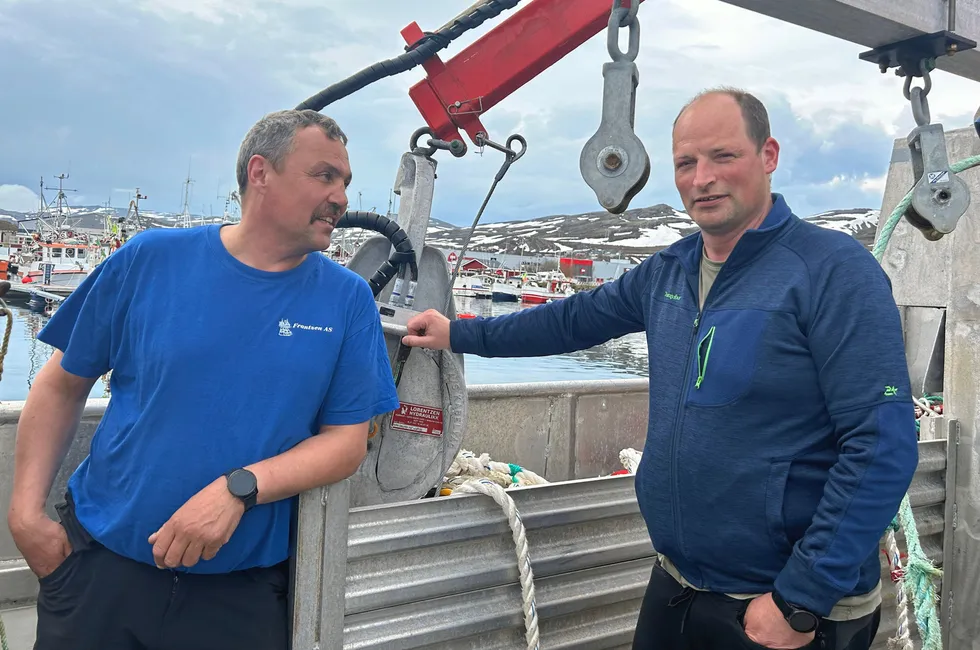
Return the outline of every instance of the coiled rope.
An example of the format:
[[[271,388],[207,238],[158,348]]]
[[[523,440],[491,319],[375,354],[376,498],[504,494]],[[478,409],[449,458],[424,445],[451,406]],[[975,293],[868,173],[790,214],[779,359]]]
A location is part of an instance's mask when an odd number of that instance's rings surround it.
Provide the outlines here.
[[[464,449],[460,451],[446,472],[440,491],[440,496],[447,496],[455,491],[458,487],[471,480],[485,478],[504,488],[517,486],[538,485],[548,483],[545,479],[532,471],[515,464],[492,461],[488,454],[484,453],[478,456],[474,453]]]

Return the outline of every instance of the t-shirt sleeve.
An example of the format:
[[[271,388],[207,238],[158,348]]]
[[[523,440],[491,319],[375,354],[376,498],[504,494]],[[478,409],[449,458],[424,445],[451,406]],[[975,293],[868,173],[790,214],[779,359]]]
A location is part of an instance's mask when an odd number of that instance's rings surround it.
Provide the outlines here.
[[[120,269],[121,258],[117,260],[111,256],[99,265],[80,283],[58,307],[38,334],[37,339],[62,351],[63,357],[61,364],[64,370],[80,377],[93,378],[102,376],[113,367],[120,332],[114,324],[122,283]]]
[[[357,297],[349,303],[358,312],[343,342],[336,366],[318,416],[318,426],[356,424],[370,420],[374,416],[393,411],[398,408],[399,402],[380,320],[371,291],[366,283],[358,283]]]

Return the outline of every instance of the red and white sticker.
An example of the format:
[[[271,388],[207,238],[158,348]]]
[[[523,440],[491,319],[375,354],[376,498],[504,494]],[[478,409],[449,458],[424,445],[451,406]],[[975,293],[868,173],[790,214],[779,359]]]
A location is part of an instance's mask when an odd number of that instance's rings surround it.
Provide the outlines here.
[[[391,428],[424,435],[441,436],[443,432],[443,410],[423,405],[404,403],[392,414],[391,423]]]

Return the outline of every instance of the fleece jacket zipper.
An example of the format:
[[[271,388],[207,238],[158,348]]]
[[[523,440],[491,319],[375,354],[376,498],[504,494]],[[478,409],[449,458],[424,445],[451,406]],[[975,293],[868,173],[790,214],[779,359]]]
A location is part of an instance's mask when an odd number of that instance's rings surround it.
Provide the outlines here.
[[[698,344],[697,350],[698,362],[698,377],[695,384],[695,389],[700,389],[702,383],[705,377],[707,365],[716,328],[713,325],[708,331],[704,338],[702,338]],[[702,359],[702,349],[707,340],[707,346]]]
[[[672,511],[674,526],[674,536],[676,543],[682,554],[685,547],[680,519],[679,485],[676,447],[678,438],[682,429],[686,413],[685,405],[693,356],[696,352],[698,356],[699,375],[696,387],[700,388],[706,370],[707,358],[716,328],[711,327],[705,338],[710,342],[702,365],[700,350],[704,338],[698,343],[702,315],[717,287],[725,269],[722,268],[715,279],[703,305],[699,305],[699,291],[700,275],[693,285],[687,283],[692,291],[694,301],[699,307],[694,323],[685,360],[685,373],[677,408],[678,412],[670,442],[670,450],[672,497]],[[699,575],[696,586],[700,587],[702,582]]]
[[[679,485],[676,446],[686,413],[685,404],[688,387],[692,357],[694,346],[698,338],[701,312],[699,311],[694,321],[688,351],[685,357],[685,373],[678,405],[678,416],[675,420],[675,424],[670,446],[670,451],[672,482],[672,512],[674,524],[674,535],[678,548],[683,549],[684,545],[680,521]]]

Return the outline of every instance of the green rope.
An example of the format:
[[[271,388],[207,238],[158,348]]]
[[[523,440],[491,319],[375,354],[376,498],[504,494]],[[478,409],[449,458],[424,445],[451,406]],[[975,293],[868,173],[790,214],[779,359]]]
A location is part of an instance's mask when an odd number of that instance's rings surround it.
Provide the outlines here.
[[[910,190],[894,209],[882,228],[880,236],[873,248],[872,252],[877,261],[881,262],[894,229],[910,205],[912,200],[913,190]],[[950,166],[951,173],[959,173],[967,169],[980,165],[980,155],[974,156],[955,163]]]
[[[0,614],[0,647],[3,650],[9,650],[8,642],[5,628],[3,620],[2,614]]]
[[[895,531],[904,530],[907,549],[907,564],[904,568],[903,582],[909,597],[913,600],[916,622],[923,643],[922,650],[942,650],[941,627],[936,609],[937,598],[934,579],[943,575],[941,570],[935,567],[922,550],[908,495],[903,498],[898,512],[890,527]],[[881,229],[881,233],[872,250],[875,258],[880,264],[894,230],[911,203],[913,191],[911,189],[894,209]],[[980,165],[980,156],[973,156],[950,165],[950,173],[959,173],[967,169]],[[928,402],[941,402],[942,398],[935,396],[926,396]]]
[[[925,555],[921,547],[908,495],[902,499],[898,518],[903,519],[907,550],[907,563],[903,570],[906,589],[914,603],[915,617],[923,643],[922,650],[942,650],[941,627],[936,607],[937,598],[934,579],[943,577],[942,570],[935,567]]]

